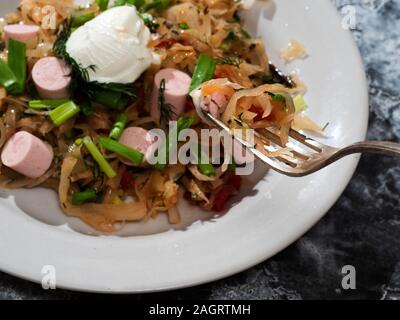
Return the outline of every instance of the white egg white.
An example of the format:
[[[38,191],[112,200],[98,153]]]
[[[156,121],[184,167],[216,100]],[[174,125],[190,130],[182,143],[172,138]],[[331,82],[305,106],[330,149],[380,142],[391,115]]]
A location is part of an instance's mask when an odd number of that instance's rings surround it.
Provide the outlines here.
[[[95,66],[95,70],[89,70],[89,80],[104,83],[121,83],[125,84],[134,82],[152,63],[156,62],[156,55],[148,48],[148,44],[151,39],[151,33],[139,16],[134,6],[120,6],[109,9],[73,32],[67,43],[66,49],[69,55],[78,63],[83,67]]]

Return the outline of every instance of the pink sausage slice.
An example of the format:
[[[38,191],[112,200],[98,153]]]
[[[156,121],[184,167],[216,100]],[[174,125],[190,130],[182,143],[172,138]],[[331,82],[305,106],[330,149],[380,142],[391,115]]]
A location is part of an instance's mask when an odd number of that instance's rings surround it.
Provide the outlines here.
[[[136,150],[144,154],[145,155],[144,162],[148,159],[152,150],[151,146],[154,144],[148,131],[140,127],[130,127],[125,129],[122,134],[119,143],[120,143]],[[125,164],[129,166],[133,166],[135,165],[128,160],[121,158],[121,161]]]
[[[38,27],[40,26],[32,25],[13,24],[11,25],[6,25],[4,28],[4,38],[7,43],[9,39],[11,39],[26,43],[26,44],[30,44],[36,41],[37,41],[40,28]]]
[[[204,97],[201,103],[201,107],[204,111],[209,112],[214,116],[214,117],[219,118],[222,112],[224,112],[229,101],[228,100],[223,94],[216,92],[211,95],[212,96]]]
[[[3,164],[17,172],[30,178],[37,178],[45,174],[50,167],[54,157],[53,150],[50,145],[26,131],[20,131],[12,136],[7,143],[4,148],[1,155],[1,160]]]
[[[170,104],[175,107],[173,111],[176,115],[172,117],[172,120],[177,119],[179,115],[184,112],[191,82],[190,76],[183,72],[176,69],[170,68],[166,68],[168,69],[163,69],[158,72],[155,77],[152,97],[151,116],[155,119],[160,120],[160,113],[158,101],[159,95],[160,85],[163,79],[165,80],[165,90],[164,94],[166,103]]]
[[[36,62],[33,68],[32,73],[32,78],[36,86],[38,92],[42,99],[65,99],[69,98],[69,88],[71,81],[70,75],[71,69],[64,61],[55,57],[45,57]]]

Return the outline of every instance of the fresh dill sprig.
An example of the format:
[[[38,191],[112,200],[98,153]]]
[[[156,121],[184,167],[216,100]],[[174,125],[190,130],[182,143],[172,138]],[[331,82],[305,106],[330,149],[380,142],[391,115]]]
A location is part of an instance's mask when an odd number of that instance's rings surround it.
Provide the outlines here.
[[[167,124],[176,114],[174,110],[176,108],[171,104],[167,103],[165,97],[165,89],[166,91],[165,84],[165,79],[162,79],[160,83],[159,93],[158,98],[158,104],[160,112],[160,122],[163,123]]]
[[[239,68],[240,66],[244,61],[239,56],[233,55],[223,55],[225,56],[215,58],[216,63],[222,65],[231,65],[235,67]]]
[[[100,91],[104,91],[121,94],[126,100],[131,99],[137,99],[137,95],[134,93],[132,84],[108,83],[101,83],[94,81],[90,81],[88,72],[97,70],[95,65],[84,67],[75,61],[67,52],[66,47],[67,42],[72,33],[72,24],[71,20],[64,21],[64,23],[55,43],[54,42],[53,50],[56,56],[64,60],[71,68],[71,93],[74,98],[78,94],[81,96],[85,96],[91,100],[95,97],[96,93]]]
[[[89,94],[90,95],[93,91],[100,90],[111,91],[116,93],[120,93],[128,97],[135,99],[137,98],[137,96],[134,92],[132,88],[132,84],[111,83],[102,83],[98,82],[94,81],[96,82],[88,82]]]
[[[72,58],[71,58],[66,49],[66,44],[72,33],[72,20],[66,20],[62,26],[62,28],[54,44],[53,49],[55,55],[64,60],[72,69],[71,73],[71,77],[75,79],[79,78],[78,79],[82,81],[89,82],[89,70],[95,70],[95,66],[93,65],[85,68],[79,64]]]

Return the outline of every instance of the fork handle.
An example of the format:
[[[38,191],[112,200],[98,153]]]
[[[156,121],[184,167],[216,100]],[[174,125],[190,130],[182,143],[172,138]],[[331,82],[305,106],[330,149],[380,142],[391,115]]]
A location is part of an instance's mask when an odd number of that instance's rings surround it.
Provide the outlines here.
[[[340,156],[344,156],[356,153],[372,153],[391,156],[400,157],[400,144],[392,142],[384,141],[365,141],[363,142],[356,143],[345,148],[339,151]]]

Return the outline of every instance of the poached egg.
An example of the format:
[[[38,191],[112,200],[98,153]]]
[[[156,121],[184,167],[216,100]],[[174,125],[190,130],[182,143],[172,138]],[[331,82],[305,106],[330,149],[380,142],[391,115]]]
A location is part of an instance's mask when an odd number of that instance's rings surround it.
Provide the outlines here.
[[[157,56],[148,48],[148,44],[151,39],[151,33],[138,14],[135,6],[119,6],[107,10],[95,18],[85,24],[72,33],[66,45],[66,49],[69,55],[79,64],[83,67],[95,66],[95,70],[89,70],[89,80],[104,83],[120,83],[124,84],[131,83],[137,80],[144,71],[153,63],[157,63]]]

